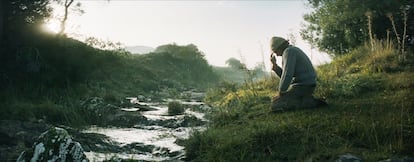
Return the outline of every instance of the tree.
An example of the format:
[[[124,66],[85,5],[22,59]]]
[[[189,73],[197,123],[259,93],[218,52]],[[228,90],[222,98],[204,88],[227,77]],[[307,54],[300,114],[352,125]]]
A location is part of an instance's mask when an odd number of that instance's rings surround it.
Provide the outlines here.
[[[4,61],[8,59],[6,54],[13,53],[8,49],[13,49],[16,44],[24,42],[25,39],[37,31],[40,27],[50,15],[52,10],[49,6],[49,0],[30,0],[32,1],[24,0],[2,0],[0,3],[0,35],[1,43],[0,60]]]
[[[301,31],[301,36],[306,40],[321,50],[335,56],[336,55],[341,55],[348,52],[352,49],[363,44],[369,39],[368,22],[366,15],[367,11],[371,13],[372,33],[375,38],[379,39],[383,39],[387,37],[387,30],[392,30],[393,26],[386,15],[390,13],[401,16],[394,16],[395,25],[398,26],[399,33],[403,33],[404,25],[402,13],[406,11],[410,14],[414,14],[414,5],[412,1],[408,0],[391,1],[389,0],[367,0],[363,1],[355,0],[309,0],[309,4],[315,10],[312,12],[304,16],[306,23]],[[414,33],[413,29],[407,32],[412,35]],[[412,21],[414,17],[411,16],[409,21]],[[396,40],[397,36],[393,38]]]
[[[175,44],[166,44],[168,45],[163,45],[156,48],[154,52],[150,54],[153,59],[157,59],[159,64],[157,65],[159,69],[179,70],[173,73],[170,72],[166,75],[180,75],[179,79],[183,82],[193,82],[199,84],[216,80],[217,76],[212,72],[212,68],[204,57],[204,55],[195,45],[191,44],[184,46],[179,46]]]
[[[52,10],[49,6],[49,0],[2,0],[0,3],[0,41],[1,39],[0,48],[0,86],[8,86],[2,83],[9,83],[20,76],[26,76],[23,73],[37,68],[39,66],[30,66],[38,64],[30,64],[33,63],[39,63],[30,59],[32,58],[36,58],[38,54],[37,48],[33,48],[33,41],[39,39],[38,35],[40,32],[39,28],[43,25],[45,21],[50,15]]]
[[[225,63],[231,67],[235,69],[242,69],[244,67],[242,63],[241,64],[240,60],[238,60],[235,58],[229,58]]]
[[[4,15],[3,11],[4,11],[3,5],[5,1],[1,1],[0,4],[0,47],[4,47],[3,46],[3,28],[4,20],[5,20],[3,15]],[[0,51],[2,54],[3,52],[4,51]],[[2,49],[4,48],[0,48]]]
[[[70,9],[72,9],[71,11],[76,13],[80,13],[81,14],[85,12],[81,9],[81,3],[77,2],[75,6],[73,6],[74,0],[53,0],[57,2],[57,4],[62,5],[64,7],[64,11],[63,16],[60,21],[60,30],[58,34],[61,35],[63,35],[65,32],[66,28],[66,24],[70,11]]]
[[[64,32],[66,27],[66,23],[68,16],[68,12],[69,8],[74,1],[75,0],[65,0],[64,4],[63,4],[65,8],[64,12],[64,16],[61,22],[59,35],[62,35]]]
[[[10,41],[9,35],[19,34],[24,29],[32,28],[34,27],[38,27],[45,22],[46,18],[50,16],[52,10],[49,6],[49,0],[34,0],[30,1],[14,0],[2,0],[0,6],[1,6],[0,15],[0,30],[1,28],[0,34],[2,41],[6,42]]]

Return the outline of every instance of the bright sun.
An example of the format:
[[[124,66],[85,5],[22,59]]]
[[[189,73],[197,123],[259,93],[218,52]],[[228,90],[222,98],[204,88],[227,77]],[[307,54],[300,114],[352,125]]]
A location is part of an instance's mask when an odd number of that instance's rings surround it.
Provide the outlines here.
[[[60,29],[60,23],[57,21],[50,21],[46,23],[44,24],[46,25],[44,25],[47,31],[53,32],[54,33],[58,33]]]

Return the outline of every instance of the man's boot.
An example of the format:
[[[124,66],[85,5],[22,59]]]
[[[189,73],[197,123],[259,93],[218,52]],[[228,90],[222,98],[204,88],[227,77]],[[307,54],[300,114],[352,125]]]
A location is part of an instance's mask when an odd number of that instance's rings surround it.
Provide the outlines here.
[[[304,96],[302,99],[302,107],[305,108],[315,108],[320,107],[327,106],[327,103],[324,101],[320,99],[317,99],[312,96]]]

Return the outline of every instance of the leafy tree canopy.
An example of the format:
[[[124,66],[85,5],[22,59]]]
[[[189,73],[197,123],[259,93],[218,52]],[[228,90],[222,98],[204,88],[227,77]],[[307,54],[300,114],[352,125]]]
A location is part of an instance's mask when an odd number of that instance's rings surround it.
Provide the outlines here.
[[[240,62],[241,61],[235,58],[229,58],[225,63],[229,66],[235,69],[241,69],[243,66],[244,65]]]
[[[395,28],[400,38],[401,38],[404,30],[404,13],[406,13],[408,18],[407,33],[411,38],[414,33],[413,25],[414,15],[414,2],[411,0],[366,0],[362,1],[358,0],[309,0],[310,6],[314,9],[311,13],[304,16],[306,23],[301,31],[301,36],[306,40],[321,50],[333,55],[340,55],[348,52],[352,49],[362,44],[369,39],[368,16],[372,17],[371,18],[372,33],[374,38],[381,39],[387,38],[387,31],[389,31],[390,38],[392,36],[394,40],[398,39],[395,35],[391,20],[395,22]]]
[[[174,80],[178,80],[183,83],[193,84],[194,82],[196,86],[204,85],[206,82],[210,83],[216,81],[219,77],[213,73],[212,68],[204,57],[204,54],[196,46],[192,44],[181,46],[174,44],[168,44],[157,47],[154,52],[150,54],[145,58],[145,62],[157,62],[157,64],[149,64],[147,68],[154,69],[161,69],[157,72],[162,76],[165,76],[166,79]]]

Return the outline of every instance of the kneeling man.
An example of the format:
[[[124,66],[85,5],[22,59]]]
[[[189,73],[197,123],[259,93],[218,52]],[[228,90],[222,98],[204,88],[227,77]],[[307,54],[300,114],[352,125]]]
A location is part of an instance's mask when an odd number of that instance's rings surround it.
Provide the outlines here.
[[[317,76],[314,68],[310,60],[304,52],[300,49],[294,46],[290,45],[288,41],[283,38],[279,37],[273,37],[271,41],[271,49],[273,52],[271,57],[271,61],[273,65],[272,70],[278,75],[280,79],[279,86],[279,95],[273,98],[272,103],[272,110],[275,111],[287,110],[301,108],[313,108],[327,104],[325,102],[314,98],[313,95],[316,85],[316,80]],[[282,56],[282,67],[279,67],[276,63],[276,58],[273,54],[274,53],[278,56]]]

